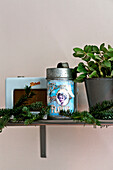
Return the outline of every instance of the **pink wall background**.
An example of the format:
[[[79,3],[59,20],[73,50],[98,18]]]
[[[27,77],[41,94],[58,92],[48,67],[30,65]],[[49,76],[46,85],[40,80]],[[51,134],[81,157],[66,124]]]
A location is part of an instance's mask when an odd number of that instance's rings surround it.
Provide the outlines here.
[[[57,0],[31,0],[0,0],[0,56],[1,60],[0,65],[0,106],[1,108],[5,107],[5,79],[8,77],[14,77],[21,75],[27,77],[45,77],[46,68],[52,67],[56,67],[58,62],[69,62],[70,67],[74,67],[81,60],[76,60],[72,55],[74,46],[82,47],[87,44],[96,44],[98,45],[103,42],[113,45],[113,18],[112,20],[113,12],[112,8],[113,6],[113,0]],[[0,166],[2,170],[76,170],[74,169],[81,170],[113,170],[113,164],[112,160],[113,154],[113,127],[105,128],[94,128],[91,126],[83,127],[85,126],[47,126],[47,158],[45,159],[40,158],[39,141],[39,127],[11,127],[5,128],[2,134],[0,134]],[[79,85],[79,110],[83,110],[88,109],[87,100],[83,83]]]

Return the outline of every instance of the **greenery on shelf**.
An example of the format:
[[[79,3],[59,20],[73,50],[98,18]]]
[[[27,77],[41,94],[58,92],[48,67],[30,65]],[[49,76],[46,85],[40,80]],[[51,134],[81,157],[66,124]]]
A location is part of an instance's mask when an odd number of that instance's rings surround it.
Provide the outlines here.
[[[99,125],[99,126],[101,125],[99,120],[113,120],[113,102],[112,100],[110,101],[103,101],[102,103],[98,103],[93,107],[91,107],[89,112],[87,111],[79,112],[77,111],[72,113],[67,111],[68,112],[61,111],[61,113],[59,113],[63,116],[65,116],[69,117],[74,120],[78,120],[82,122],[90,124]]]
[[[2,132],[2,129],[10,122],[23,122],[27,125],[32,123],[35,121],[41,120],[46,115],[48,115],[49,118],[50,108],[51,107],[43,105],[41,102],[32,103],[30,106],[27,102],[29,101],[29,99],[36,95],[31,92],[31,86],[26,86],[25,91],[25,95],[21,96],[17,103],[14,107],[13,109],[0,109],[0,132]],[[104,101],[104,102],[96,104],[96,106],[92,107],[89,112],[87,111],[80,112],[78,111],[71,113],[72,112],[67,112],[61,111],[60,114],[61,115],[68,117],[73,120],[75,120],[89,124],[97,125],[99,126],[101,125],[98,119],[106,120],[110,120],[113,119],[113,101]],[[39,113],[38,114],[34,114],[30,111],[37,111],[37,109]]]
[[[87,78],[97,78],[112,77],[113,75],[113,49],[109,44],[107,49],[105,46],[105,43],[104,43],[99,46],[101,47],[99,47],[95,45],[85,45],[83,49],[79,48],[75,48],[73,49],[74,51],[73,55],[74,57],[78,57],[84,62],[80,62],[77,67],[76,66],[73,70],[76,76],[76,72],[80,73],[78,77],[76,78],[74,75],[75,81],[80,83],[84,81]]]
[[[104,120],[113,120],[113,101],[112,100],[110,101],[103,101],[102,103],[98,103],[93,107],[90,108],[90,112],[92,115],[93,116],[97,119]]]
[[[35,93],[31,91],[31,86],[26,86],[25,89],[25,94],[20,97],[20,98],[15,105],[14,108],[16,108],[22,105],[26,105],[30,98],[31,99],[35,94]]]
[[[62,111],[61,110],[60,115],[68,117],[72,119],[72,120],[76,120],[84,123],[96,125],[100,126],[101,125],[99,121],[100,120],[95,119],[92,114],[87,111],[83,111],[81,112],[77,111],[72,113],[67,111],[68,112]]]
[[[0,109],[0,133],[4,127],[10,122],[25,122],[23,123],[27,125],[30,124],[35,121],[43,119],[44,116],[49,114],[50,107],[48,106],[43,105],[43,103],[41,102],[32,103],[31,105],[27,105],[29,104],[27,103],[31,97],[32,98],[35,94],[31,91],[31,86],[26,86],[25,91],[25,95],[22,95],[21,97],[15,105],[13,109]],[[34,114],[30,111],[37,111],[39,112],[38,114]]]

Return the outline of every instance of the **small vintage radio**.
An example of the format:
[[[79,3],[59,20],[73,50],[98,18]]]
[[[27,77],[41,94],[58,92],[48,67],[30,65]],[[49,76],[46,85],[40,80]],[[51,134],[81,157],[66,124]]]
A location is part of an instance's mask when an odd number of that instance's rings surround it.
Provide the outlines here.
[[[20,98],[21,96],[25,94],[25,88],[26,86],[30,86],[31,83],[35,83],[35,86],[32,87],[32,90],[35,94],[31,100],[30,99],[28,104],[34,103],[39,101],[43,103],[45,105],[47,105],[47,87],[46,78],[34,77],[18,77],[16,78],[6,78],[5,87],[5,106],[6,108],[10,108],[12,109],[16,103]]]

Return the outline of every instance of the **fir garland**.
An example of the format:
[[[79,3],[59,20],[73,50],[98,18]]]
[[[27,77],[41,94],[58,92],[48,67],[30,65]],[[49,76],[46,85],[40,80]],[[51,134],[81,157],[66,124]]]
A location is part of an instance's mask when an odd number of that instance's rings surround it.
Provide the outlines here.
[[[102,103],[98,103],[93,107],[90,108],[90,114],[92,114],[92,117],[93,115],[96,119],[107,120],[112,120],[113,118],[113,101],[112,100],[110,101],[103,101]]]
[[[31,86],[26,86],[25,89],[25,95],[22,95],[21,97],[15,105],[13,109],[0,109],[0,132],[2,132],[2,130],[6,125],[7,127],[8,122],[23,122],[27,125],[30,124],[35,121],[43,119],[44,115],[48,115],[49,118],[50,108],[50,106],[46,106],[42,104],[44,103],[39,102],[33,103],[30,105],[28,105],[27,101],[35,95],[32,91],[31,93]],[[94,107],[91,107],[89,112],[87,111],[79,112],[77,111],[72,113],[68,111],[67,112],[61,111],[60,114],[61,115],[68,117],[74,120],[78,120],[78,121],[90,124],[98,125],[99,126],[101,125],[98,119],[105,120],[109,120],[113,119],[113,101],[104,101],[104,102],[96,104]],[[37,111],[40,113],[38,114],[34,114],[30,111]]]
[[[60,115],[71,118],[72,120],[76,120],[82,122],[86,124],[86,123],[89,124],[93,124],[94,126],[99,125],[97,126],[101,126],[101,125],[98,119],[95,119],[94,116],[87,111],[81,111],[83,112],[75,111],[77,112],[72,112],[66,111],[68,112],[62,111],[61,110]]]
[[[7,127],[8,122],[24,122],[25,125],[31,124],[32,122],[43,119],[44,116],[49,114],[50,107],[48,106],[46,106],[41,102],[32,103],[31,105],[28,105],[28,100],[32,98],[35,94],[31,91],[31,86],[26,86],[25,89],[25,95],[22,95],[18,101],[15,105],[13,109],[0,109],[0,132],[2,132],[2,130],[6,125]],[[34,114],[30,111],[38,111],[38,114]]]
[[[80,122],[84,122],[90,124],[101,125],[99,121],[100,120],[113,120],[113,102],[112,100],[110,101],[103,101],[102,103],[98,103],[93,107],[90,108],[89,111],[90,109],[89,113],[88,111],[79,112],[77,111],[72,113],[68,111],[67,112],[63,111],[60,112],[61,115],[69,117],[72,119],[82,121]]]

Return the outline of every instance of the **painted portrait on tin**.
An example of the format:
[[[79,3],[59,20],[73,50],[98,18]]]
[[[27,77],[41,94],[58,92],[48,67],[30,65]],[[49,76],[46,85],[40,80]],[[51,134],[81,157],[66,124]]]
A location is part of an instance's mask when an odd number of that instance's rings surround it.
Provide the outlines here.
[[[64,89],[62,89],[58,91],[56,97],[57,103],[62,106],[64,106],[68,104],[69,100],[69,96],[68,92]]]

